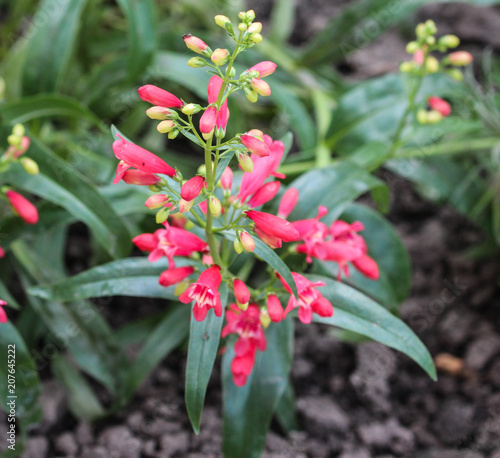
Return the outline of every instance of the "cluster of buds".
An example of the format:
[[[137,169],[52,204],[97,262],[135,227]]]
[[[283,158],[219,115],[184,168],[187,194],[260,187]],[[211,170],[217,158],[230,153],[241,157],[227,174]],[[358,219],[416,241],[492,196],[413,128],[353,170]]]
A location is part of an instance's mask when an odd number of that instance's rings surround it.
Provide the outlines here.
[[[226,313],[227,325],[223,328],[222,337],[236,334],[235,353],[232,368],[234,383],[239,386],[244,385],[253,367],[257,351],[266,351],[265,328],[286,318],[291,311],[297,309],[299,320],[310,324],[314,314],[324,317],[333,316],[333,305],[318,291],[325,283],[311,281],[299,273],[292,272],[298,295],[294,296],[291,286],[270,267],[270,283],[265,287],[250,288],[245,278],[238,278],[229,268],[241,252],[254,252],[258,238],[272,249],[280,249],[284,243],[296,242],[290,250],[323,260],[338,262],[341,270],[348,274],[348,261],[370,278],[378,278],[378,271],[375,261],[368,257],[366,243],[357,233],[363,226],[359,223],[349,224],[338,221],[328,228],[318,220],[327,213],[321,209],[318,218],[294,222],[288,221],[299,199],[299,192],[292,187],[282,194],[277,214],[263,211],[263,207],[278,196],[284,175],[278,171],[285,149],[284,144],[255,128],[222,142],[230,115],[227,105],[228,96],[241,89],[251,101],[256,101],[258,95],[270,95],[270,88],[262,78],[272,75],[277,65],[268,61],[258,63],[244,72],[235,81],[233,63],[238,53],[260,41],[261,24],[254,22],[253,10],[239,14],[240,23],[236,30],[226,16],[215,16],[216,23],[227,31],[236,41],[236,47],[230,57],[228,50],[212,50],[199,38],[187,34],[183,37],[188,48],[201,55],[190,60],[189,66],[210,66],[214,71],[207,88],[208,103],[206,107],[184,101],[163,89],[149,85],[139,88],[140,97],[154,106],[146,111],[150,118],[161,121],[158,127],[159,132],[184,133],[203,147],[205,160],[195,176],[185,180],[179,171],[154,154],[120,137],[113,143],[113,150],[119,162],[114,183],[122,180],[127,183],[147,185],[154,194],[146,200],[145,206],[156,211],[156,221],[163,226],[153,233],[142,233],[132,240],[139,250],[147,252],[149,261],[153,263],[166,256],[169,268],[162,272],[158,280],[160,285],[174,288],[180,302],[192,305],[193,320],[203,321],[210,312],[220,317],[223,311],[219,288],[225,282],[232,293]],[[241,170],[238,179],[233,179],[235,174],[227,162],[222,171],[220,160],[236,155]],[[234,235],[233,246],[217,237],[225,232]],[[192,116],[197,113],[202,113],[196,128]],[[189,230],[195,225],[199,226],[196,234]],[[182,267],[175,261],[183,257]],[[227,64],[224,74],[220,67]],[[286,302],[285,309],[281,302],[284,298]]]

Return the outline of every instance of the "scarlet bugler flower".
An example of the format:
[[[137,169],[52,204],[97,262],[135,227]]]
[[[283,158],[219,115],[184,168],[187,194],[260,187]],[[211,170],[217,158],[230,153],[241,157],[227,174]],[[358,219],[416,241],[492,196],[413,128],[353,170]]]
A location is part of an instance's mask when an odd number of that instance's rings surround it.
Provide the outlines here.
[[[233,284],[234,294],[237,302],[240,307],[245,308],[249,302],[250,298],[250,293],[247,287],[243,281],[239,279],[234,279]]]
[[[9,190],[5,193],[12,207],[13,211],[27,223],[30,224],[37,224],[39,217],[37,209],[30,201],[20,194],[12,190]]]
[[[267,306],[268,314],[272,322],[280,322],[283,318],[284,312],[281,304],[277,296],[273,294],[269,294],[267,301]]]
[[[254,137],[250,135],[245,134],[240,137],[242,144],[247,148],[250,153],[254,154],[259,157],[265,157],[270,155],[269,148],[264,141],[258,138]]]
[[[233,173],[232,169],[228,166],[227,166],[224,171],[220,179],[220,181],[221,185],[224,190],[231,190],[233,178]]]
[[[128,169],[123,173],[122,178],[125,183],[138,185],[149,186],[157,184],[161,180],[158,176],[154,174],[135,169]]]
[[[216,316],[218,317],[222,316],[222,306],[218,289],[222,280],[219,266],[215,265],[203,271],[197,282],[191,284],[186,291],[181,294],[179,298],[180,302],[187,304],[195,300],[193,311],[193,315],[196,321],[204,321],[209,309],[213,308]]]
[[[450,115],[451,111],[451,107],[449,103],[441,98],[434,96],[428,98],[428,104],[432,110],[435,110],[439,112],[442,116],[446,117]]]
[[[176,284],[180,282],[186,278],[194,272],[194,267],[190,266],[178,267],[180,268],[169,269],[163,272],[162,273],[159,278],[159,284],[165,287],[171,286]]]
[[[183,35],[182,37],[187,47],[191,50],[199,54],[203,54],[206,51],[210,49],[206,43],[203,40],[188,33],[188,34]]]
[[[268,76],[274,72],[277,66],[278,65],[273,62],[269,61],[263,61],[253,66],[247,70],[248,72],[257,71],[258,73],[258,77],[261,78]]]
[[[200,193],[205,183],[205,178],[201,176],[195,176],[182,185],[181,190],[181,198],[187,201],[194,200]]]
[[[284,317],[292,310],[298,307],[298,316],[301,322],[305,324],[311,324],[313,312],[322,317],[327,317],[332,316],[334,312],[332,304],[315,288],[325,286],[326,284],[320,281],[314,283],[305,277],[295,272],[291,272],[296,284],[298,292],[298,300],[293,294],[289,286],[283,278],[278,275],[285,289],[291,294],[286,308],[284,312]]]
[[[247,217],[253,220],[256,226],[256,231],[261,239],[261,235],[276,239],[281,245],[281,241],[288,242],[299,240],[300,236],[298,232],[291,223],[274,215],[268,213],[251,210],[245,212]]]
[[[257,349],[261,351],[265,351],[267,344],[266,339],[260,319],[260,312],[259,307],[255,304],[250,304],[247,310],[243,311],[235,304],[231,304],[230,308],[226,313],[226,317],[227,323],[224,327],[221,334],[223,338],[233,333],[239,336],[234,346],[235,356],[231,364],[231,369],[233,376],[233,381],[236,386],[244,386],[254,366]]]
[[[3,300],[0,299],[0,323],[7,323],[8,320],[7,315],[4,309],[3,310],[3,306],[7,305],[7,302]]]
[[[120,161],[117,167],[117,172],[112,184],[115,184],[122,179],[126,171],[131,167],[133,167],[144,172],[151,173],[158,173],[173,177],[176,175],[176,171],[164,161],[161,158],[139,146],[127,141],[118,135],[116,135],[120,138],[113,143],[113,150],[115,155]]]
[[[271,200],[276,196],[280,189],[281,183],[277,181],[273,181],[265,184],[252,196],[248,203],[252,207],[257,207],[263,205]]]
[[[286,219],[296,206],[298,202],[299,194],[297,188],[289,188],[283,195],[278,209],[277,216]]]
[[[153,85],[146,85],[138,88],[139,95],[141,99],[150,103],[157,106],[168,108],[181,108],[184,104],[181,99],[177,97],[169,92],[158,87]]]

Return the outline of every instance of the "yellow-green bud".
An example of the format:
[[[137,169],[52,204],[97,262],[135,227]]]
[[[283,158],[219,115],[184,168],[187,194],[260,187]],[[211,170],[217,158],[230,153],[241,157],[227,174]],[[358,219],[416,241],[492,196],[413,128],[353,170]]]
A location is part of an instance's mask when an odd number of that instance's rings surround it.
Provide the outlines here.
[[[243,32],[247,30],[247,25],[245,23],[241,22],[240,24],[239,22],[238,29],[239,31]]]
[[[145,111],[147,112],[146,113],[149,118],[157,120],[165,120],[170,113],[170,110],[167,108],[159,106],[154,106]]]
[[[254,164],[250,156],[246,154],[242,153],[238,153],[238,161],[243,171],[250,173],[253,171],[254,165]]]
[[[432,110],[427,113],[427,123],[431,124],[435,124],[440,122],[443,118],[443,115],[439,112],[436,110]]]
[[[0,99],[3,99],[6,87],[5,81],[1,76],[0,78]]]
[[[415,33],[416,31],[416,36],[421,39],[426,37],[427,35],[427,30],[425,24],[421,23],[419,23],[416,27]]]
[[[428,120],[427,114],[428,114],[427,110],[423,109],[419,109],[416,116],[418,123],[423,124],[427,124]]]
[[[416,52],[419,48],[418,42],[412,41],[408,43],[406,47],[406,52],[410,54],[412,54]]]
[[[451,35],[446,35],[442,36],[439,40],[439,44],[440,44],[447,47],[448,48],[455,48],[460,44],[460,40],[457,36],[453,35],[449,34]]]
[[[448,75],[453,79],[457,81],[462,81],[463,79],[463,75],[461,71],[457,69],[449,69],[447,72]]]
[[[180,131],[178,129],[174,129],[169,132],[168,133],[168,139],[172,139],[171,140],[175,139],[178,135]]]
[[[266,310],[263,306],[260,311],[260,321],[263,327],[266,328],[270,325],[271,321],[271,319],[268,313],[267,308]]]
[[[206,176],[206,164],[202,164],[198,167],[197,172],[198,175]]]
[[[402,73],[409,73],[413,71],[414,67],[413,63],[411,62],[404,62],[402,63],[401,63],[399,68]]]
[[[429,19],[425,23],[425,27],[429,35],[434,35],[436,32],[437,34],[437,29],[436,25],[434,21]]]
[[[433,46],[436,42],[436,40],[434,36],[430,36],[425,39],[427,40],[425,40],[428,45]]]
[[[25,134],[25,129],[23,125],[21,124],[16,124],[13,128],[12,133],[17,136],[19,137],[23,137]]]
[[[213,53],[211,57],[212,62],[216,65],[219,66],[223,65],[228,61],[229,57],[229,52],[227,49],[223,49],[217,48]]]
[[[169,133],[175,127],[175,123],[173,121],[169,120],[165,120],[160,122],[157,127],[158,132],[163,133]]]
[[[19,136],[12,134],[7,137],[7,140],[10,146],[20,146],[21,140],[21,139]]]
[[[250,39],[253,43],[257,44],[261,42],[262,42],[263,38],[261,34],[257,33],[253,33],[250,35]]]
[[[242,12],[244,11],[238,13],[238,18],[241,20],[239,21],[244,21],[246,18],[246,12]]]
[[[188,60],[188,66],[195,68],[198,68],[203,67],[207,65],[207,63],[204,58],[198,57],[193,57]]]
[[[26,172],[31,175],[35,175],[39,174],[39,167],[37,163],[32,159],[27,157],[25,157],[21,159],[21,163]]]
[[[209,200],[209,205],[210,211],[212,214],[214,218],[218,218],[221,214],[222,212],[222,208],[220,200],[216,197],[215,196],[211,196]]]
[[[248,309],[249,303],[243,304],[241,304],[237,303],[238,308],[242,310],[242,311],[246,311]]]
[[[183,114],[190,115],[197,113],[201,110],[201,109],[200,105],[191,103],[184,105],[181,110]]]
[[[235,76],[236,72],[235,68],[233,67],[232,67],[229,74],[230,78],[233,78]]]
[[[163,206],[156,214],[156,222],[157,224],[161,224],[167,220],[170,213],[170,211],[168,208],[164,207]]]
[[[179,296],[185,291],[186,291],[190,284],[189,280],[184,280],[177,284],[176,288],[175,286],[174,294],[175,296]]]
[[[253,103],[257,102],[258,98],[258,96],[257,92],[250,87],[245,85],[244,84],[243,89],[248,100]]]
[[[426,60],[425,65],[426,70],[430,73],[434,73],[438,71],[439,69],[439,64],[438,60],[434,57],[432,56],[428,56]]]
[[[243,247],[241,242],[237,237],[234,241],[234,248],[237,253],[240,254],[243,252]]]
[[[226,16],[222,15],[216,15],[214,19],[215,19],[215,23],[220,27],[225,29],[227,23],[231,23],[230,19]]]
[[[248,27],[248,32],[251,33],[260,33],[262,30],[262,23],[260,22],[255,22]]]
[[[156,185],[152,185],[148,186],[148,189],[153,192],[159,192],[163,189],[162,188]]]
[[[250,22],[252,22],[255,18],[255,14],[254,10],[248,10],[245,15],[245,19]]]

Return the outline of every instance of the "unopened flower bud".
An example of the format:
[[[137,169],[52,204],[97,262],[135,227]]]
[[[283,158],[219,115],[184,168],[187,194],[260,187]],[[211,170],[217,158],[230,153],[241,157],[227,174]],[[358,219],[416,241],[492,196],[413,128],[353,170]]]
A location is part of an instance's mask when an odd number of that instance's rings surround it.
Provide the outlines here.
[[[12,133],[17,136],[19,137],[23,137],[25,134],[25,129],[23,125],[21,124],[16,124],[13,128]]]
[[[439,111],[435,110],[430,110],[427,114],[427,123],[430,124],[436,124],[442,121],[443,117],[443,116]]]
[[[412,41],[408,43],[406,47],[406,52],[410,54],[412,54],[418,50],[419,48],[418,42]]]
[[[235,76],[236,72],[235,68],[233,66],[230,71],[229,75],[232,79]]]
[[[167,195],[159,194],[158,195],[154,195],[149,197],[145,202],[145,206],[151,209],[154,209],[162,207],[168,202],[169,198]]]
[[[463,51],[457,51],[448,55],[448,60],[451,65],[458,66],[466,66],[473,62],[473,57],[469,52]]]
[[[39,174],[39,167],[37,163],[32,159],[27,157],[21,159],[21,163],[26,172],[31,175],[35,175]]]
[[[446,101],[440,98],[435,96],[432,96],[428,98],[428,104],[432,110],[435,110],[439,112],[444,117],[449,116],[451,113],[451,108],[450,104]]]
[[[240,308],[243,307],[248,307],[251,295],[247,287],[243,281],[239,279],[234,279],[233,284],[234,293],[237,304]]]
[[[263,327],[266,328],[270,325],[271,321],[271,319],[268,312],[266,308],[261,308],[260,312],[260,321]]]
[[[214,218],[218,218],[221,214],[222,212],[222,208],[220,200],[216,197],[215,196],[211,196],[209,200],[209,205],[210,211],[212,214]]]
[[[239,235],[239,239],[243,249],[248,252],[253,252],[255,248],[255,242],[252,237],[248,232],[244,231],[242,231]]]
[[[255,22],[248,27],[248,32],[252,34],[253,33],[260,33],[262,30],[262,23],[260,22]]]
[[[423,109],[419,109],[416,115],[417,122],[421,124],[427,124],[428,120],[428,118],[427,114],[428,114],[427,110]]]
[[[215,19],[215,23],[220,27],[225,29],[227,23],[231,23],[230,19],[226,16],[222,15],[216,15],[214,19]]]
[[[430,73],[434,73],[438,71],[439,69],[439,64],[438,60],[434,57],[432,56],[428,56],[426,62],[425,61],[425,66],[426,70]]]
[[[243,248],[242,244],[239,239],[235,239],[234,242],[234,248],[237,253],[240,254],[243,252]]]
[[[417,37],[420,38],[425,38],[427,35],[427,30],[424,23],[419,23],[416,27],[415,32]]]
[[[257,33],[254,33],[250,34],[250,39],[253,43],[257,44],[261,42],[262,42],[263,38],[261,34]]]
[[[18,146],[20,146],[21,140],[21,139],[19,136],[12,134],[7,137],[7,140],[9,144],[9,145],[17,147]]]
[[[153,106],[146,110],[146,113],[149,118],[156,120],[163,120],[167,119],[167,115],[168,115],[172,112],[167,108],[159,106]]]
[[[462,81],[463,79],[463,75],[461,71],[457,69],[449,69],[448,71],[447,69],[447,74],[453,79],[457,81]]]
[[[155,185],[152,185],[148,186],[148,189],[153,192],[159,192],[163,189],[159,186]]]
[[[267,308],[268,314],[272,322],[278,322],[282,321],[284,313],[282,306],[277,296],[272,294],[268,296],[267,303]]]
[[[198,57],[193,57],[188,60],[188,66],[189,66],[193,68],[198,68],[203,67],[207,65],[207,63],[204,58]]]
[[[251,85],[255,92],[262,96],[267,96],[271,95],[271,89],[268,83],[263,80],[259,78],[253,78],[251,81]]]
[[[433,35],[437,33],[437,29],[436,25],[434,21],[429,19],[425,23],[425,27],[429,35]]]
[[[448,48],[455,48],[460,44],[460,40],[457,36],[453,35],[449,34],[451,35],[446,35],[442,36],[439,40],[439,44],[444,46]]]
[[[213,53],[211,57],[212,62],[217,66],[219,66],[223,65],[228,61],[229,57],[229,51],[226,49],[217,48]]]
[[[240,166],[243,171],[250,173],[253,171],[254,165],[254,164],[250,156],[246,154],[242,153],[238,153],[238,161]]]
[[[187,104],[181,110],[183,114],[190,115],[198,113],[201,109],[200,105],[191,103]]]
[[[241,33],[242,32],[246,31],[248,26],[245,23],[241,22],[240,24],[239,22],[238,29]]]
[[[243,89],[247,98],[250,102],[254,103],[258,100],[258,96],[257,92],[247,85],[243,85]]]
[[[156,214],[156,222],[157,224],[161,224],[167,220],[170,213],[170,209],[166,207],[162,207]]]
[[[245,21],[246,17],[246,12],[242,12],[244,11],[238,13],[238,17],[240,20],[241,21]]]
[[[262,140],[264,135],[263,131],[262,131],[259,129],[252,129],[246,133],[249,135],[253,137],[258,138]]]
[[[403,73],[409,73],[413,71],[414,66],[412,62],[402,62],[399,67],[400,71]]]
[[[157,128],[158,132],[163,133],[167,133],[171,131],[175,127],[175,123],[173,121],[169,120],[164,120],[166,121],[161,121],[157,126]]]
[[[190,211],[194,203],[194,200],[187,201],[181,198],[178,204],[180,213],[184,213]]]
[[[199,54],[205,54],[211,50],[203,40],[188,33],[182,36],[187,47],[191,50]]]
[[[171,140],[175,139],[178,135],[180,131],[178,129],[174,129],[168,133],[168,139],[172,139]]]
[[[255,18],[255,13],[253,9],[252,10],[248,10],[245,14],[245,17],[248,22],[252,22]]]
[[[426,38],[425,42],[430,46],[431,46],[435,45],[436,41],[436,40],[434,36],[430,36]]]

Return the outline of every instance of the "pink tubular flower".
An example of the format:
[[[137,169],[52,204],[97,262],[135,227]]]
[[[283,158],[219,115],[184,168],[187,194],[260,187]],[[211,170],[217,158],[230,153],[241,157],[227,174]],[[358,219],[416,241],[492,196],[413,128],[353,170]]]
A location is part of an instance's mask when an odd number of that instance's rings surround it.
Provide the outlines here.
[[[209,308],[213,308],[216,316],[218,317],[222,316],[222,306],[218,289],[222,280],[219,266],[215,265],[203,271],[197,282],[191,284],[184,293],[180,295],[179,300],[186,304],[195,301],[193,309],[193,315],[196,321],[203,321],[207,314]]]
[[[227,98],[218,111],[216,107],[209,107],[206,111],[202,118],[210,108],[214,110],[207,116],[208,120],[203,121],[207,124],[204,128],[207,129],[211,126],[213,128],[205,132],[202,128],[201,119],[200,122],[200,129],[202,133],[208,133],[215,127],[220,131],[225,132],[226,127],[230,114],[227,104]],[[209,104],[216,104],[222,87],[223,81],[219,76],[213,75],[209,81],[207,94]],[[213,118],[215,112],[215,120],[211,119]]]
[[[215,127],[217,118],[217,110],[215,106],[209,106],[202,115],[200,119],[199,125],[200,131],[204,134],[210,134]]]
[[[357,270],[367,277],[376,281],[379,277],[379,269],[377,264],[372,258],[365,254],[360,257],[353,260],[352,263]]]
[[[247,305],[250,299],[250,293],[247,287],[243,281],[239,279],[234,279],[233,284],[234,293],[237,303],[241,305]]]
[[[247,217],[254,221],[258,230],[265,234],[285,242],[297,241],[300,237],[298,232],[291,223],[274,215],[268,213],[251,210],[245,212]]]
[[[299,297],[296,299],[288,285],[280,275],[279,277],[284,287],[290,294],[288,304],[284,312],[285,317],[292,309],[299,307],[298,314],[300,321],[307,325],[312,322],[312,314],[315,313],[322,317],[329,317],[333,315],[333,306],[328,300],[324,298],[320,292],[314,288],[324,286],[326,284],[320,281],[316,282],[311,281],[296,272],[291,272],[297,287]]]
[[[152,153],[132,143],[125,140],[118,135],[116,135],[120,138],[113,143],[113,150],[115,155],[120,161],[118,165],[115,179],[113,181],[114,184],[121,180],[127,170],[132,167],[147,173],[158,173],[173,177],[176,175],[176,171],[164,161],[160,158]]]
[[[0,258],[6,257],[5,256],[5,252],[4,248],[0,246]]]
[[[463,51],[456,51],[454,52],[449,54],[448,57],[449,61],[452,65],[459,66],[466,66],[473,62],[473,56],[469,52]]]
[[[317,250],[323,243],[328,234],[328,229],[326,225],[319,221],[322,217],[326,215],[328,211],[327,207],[319,206],[317,217],[304,220],[296,221],[292,223],[294,228],[298,231],[300,238],[305,244],[297,246],[297,251],[306,254],[306,261],[311,264],[312,260],[312,257],[318,257]]]
[[[282,321],[284,312],[281,304],[277,296],[273,294],[269,294],[267,301],[267,307],[269,316],[272,322],[278,322]]]
[[[283,195],[278,210],[277,216],[286,219],[294,209],[298,202],[299,194],[297,188],[289,188]]]
[[[159,229],[152,234],[146,233],[135,237],[132,241],[140,250],[149,252],[148,261],[153,262],[159,260],[162,256],[166,256],[169,261],[169,268],[175,268],[174,256],[188,257],[195,252],[202,252],[207,250],[208,245],[196,235],[188,231],[181,228],[175,227],[165,224],[166,229]]]
[[[20,194],[12,190],[9,190],[5,193],[12,207],[13,211],[27,223],[30,224],[37,224],[39,217],[37,209],[32,203]]]
[[[424,63],[425,59],[425,55],[423,50],[419,49],[413,54],[413,60],[417,65],[421,65]]]
[[[181,198],[187,201],[190,201],[196,198],[200,193],[205,183],[205,178],[201,176],[195,176],[182,185],[181,190]]]
[[[181,108],[184,104],[179,98],[169,92],[158,87],[153,85],[146,85],[138,88],[139,95],[141,99],[154,105],[163,107],[168,108]]]
[[[263,61],[253,66],[247,70],[249,72],[256,71],[259,73],[258,77],[261,78],[268,76],[274,72],[277,66],[278,65],[270,61]]]
[[[128,169],[123,173],[122,178],[125,183],[130,184],[149,186],[157,184],[161,180],[158,176],[154,174],[135,169]]]
[[[231,304],[230,308],[226,313],[227,324],[223,328],[221,335],[224,338],[233,333],[239,336],[234,346],[235,356],[232,362],[231,367],[234,384],[241,387],[245,384],[253,368],[257,349],[261,351],[265,351],[267,344],[266,339],[260,319],[260,312],[259,307],[255,304],[250,304],[247,310],[243,311],[235,304]]]
[[[17,158],[24,154],[28,149],[30,145],[30,139],[28,136],[24,136],[21,140],[21,144],[18,146],[10,145],[6,152],[5,152],[4,156],[7,157]]]
[[[167,270],[162,273],[159,278],[159,283],[161,286],[168,287],[176,284],[180,282],[186,278],[194,272],[194,267],[190,266],[184,266],[186,267],[181,267]]]
[[[187,47],[191,50],[199,54],[201,54],[209,48],[208,46],[203,40],[188,33],[188,34],[183,35],[182,37]]]
[[[273,181],[265,184],[256,192],[248,202],[251,207],[257,207],[266,203],[273,199],[279,191],[281,183],[277,181]]]
[[[269,148],[264,141],[253,136],[244,134],[240,136],[242,144],[246,147],[250,153],[254,154],[259,157],[265,157],[270,155],[270,151]]]
[[[220,181],[221,185],[224,190],[231,190],[232,186],[233,177],[233,173],[232,169],[228,166],[227,166],[224,171],[220,179]]]
[[[431,109],[438,111],[441,115],[445,117],[449,116],[451,112],[451,108],[450,104],[441,98],[434,96],[428,98],[428,105],[429,105]]]
[[[169,197],[165,195],[161,194],[156,194],[158,195],[153,195],[148,198],[145,202],[145,206],[151,209],[154,209],[159,208],[163,206],[171,206],[174,204],[166,205],[167,204],[168,204]]]
[[[4,309],[3,310],[3,306],[7,305],[7,302],[3,300],[0,299],[0,323],[7,323],[8,319],[7,315]]]

